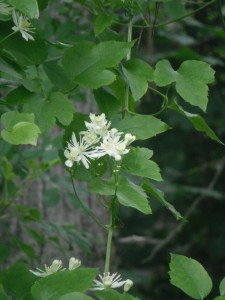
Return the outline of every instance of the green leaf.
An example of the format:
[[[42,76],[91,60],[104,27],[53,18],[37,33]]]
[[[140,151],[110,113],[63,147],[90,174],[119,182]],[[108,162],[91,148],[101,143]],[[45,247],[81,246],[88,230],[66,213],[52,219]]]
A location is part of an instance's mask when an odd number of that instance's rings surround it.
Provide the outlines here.
[[[29,66],[32,65],[40,65],[46,58],[48,53],[47,52],[47,47],[43,40],[37,37],[36,36],[34,41],[26,42],[17,32],[17,34],[13,36],[9,39],[4,42],[4,47],[10,54],[19,65]]]
[[[212,283],[211,279],[206,271],[200,263],[193,259],[180,255],[171,254],[170,270],[169,274],[171,283],[172,284],[180,289],[189,296],[194,299],[201,300],[205,298],[210,292],[212,288]]]
[[[152,81],[154,77],[153,74],[153,70],[151,66],[145,62],[139,59],[131,59],[124,64],[123,69],[124,75],[125,75],[127,79],[133,96],[135,101],[139,100],[146,92],[148,88],[148,81]]]
[[[170,127],[166,124],[160,120],[153,116],[145,115],[133,115],[135,116],[128,115],[123,119],[116,123],[115,126],[119,131],[123,131],[125,133],[130,133],[134,135],[135,135],[137,140],[144,140],[150,138],[168,130]]]
[[[219,288],[221,297],[222,296],[224,296],[225,294],[225,278],[223,278],[221,282]]]
[[[110,119],[112,115],[117,114],[121,109],[121,103],[112,95],[106,91],[102,88],[99,89],[95,90],[94,91],[94,96],[100,110],[100,111],[106,115],[107,119]]]
[[[150,160],[154,152],[146,148],[138,148],[140,147],[134,148],[132,147],[129,152],[129,153],[125,155],[122,161],[122,169],[121,169],[123,172],[135,175],[152,179],[157,181],[161,181],[162,180],[159,167],[158,166],[154,161]]]
[[[110,27],[113,22],[113,16],[105,14],[106,13],[101,12],[96,18],[94,24],[94,28],[95,36],[97,36],[103,32],[106,28]]]
[[[208,137],[217,142],[221,144],[223,144],[223,143],[217,136],[214,132],[207,124],[201,116],[197,114],[192,114],[183,110],[184,109],[175,102],[177,101],[173,101],[168,107],[176,111],[187,118],[192,124],[197,131],[204,132]]]
[[[219,296],[213,299],[214,300],[225,300],[225,295],[221,296]]]
[[[6,294],[6,293],[2,284],[0,282],[0,299],[3,300],[10,300],[10,299]]]
[[[3,114],[1,118],[1,122],[2,122],[4,128],[1,132],[1,135],[4,140],[12,144],[16,145],[23,144],[27,144],[36,145],[37,143],[38,135],[40,134],[40,130],[38,126],[34,123],[34,115],[32,114],[28,114],[10,111]]]
[[[38,18],[39,16],[39,12],[37,0],[7,0],[9,4],[10,4],[20,11],[21,13],[25,15],[29,18]]]
[[[205,111],[207,106],[208,100],[208,85],[214,81],[214,70],[207,63],[200,61],[190,60],[183,62],[177,71],[174,71],[170,64],[168,60],[163,60],[156,63],[156,68],[154,74],[155,83],[159,86],[166,86],[176,81],[176,89],[178,94],[186,101],[191,104],[200,108]]]
[[[182,220],[183,218],[181,215],[175,208],[172,204],[166,201],[164,197],[164,193],[156,188],[154,185],[149,182],[143,184],[142,187],[145,191],[151,195],[157,200],[171,212],[177,220]]]
[[[56,118],[62,125],[68,126],[71,122],[73,119],[74,108],[72,104],[69,100],[67,96],[59,92],[55,92],[50,95],[48,99],[47,99],[43,102],[39,116],[37,118],[38,123],[42,132],[48,131],[52,127],[53,127],[56,122]]]
[[[65,51],[65,54],[63,58],[63,64],[66,71],[71,80],[86,88],[91,88],[95,89],[110,84],[114,81],[116,77],[113,72],[106,69],[115,67],[127,54],[130,49],[133,45],[133,42],[128,43],[124,42],[111,41],[107,41],[97,44],[99,45],[94,45],[88,42],[82,42],[78,43],[74,46]]]
[[[148,202],[146,195],[142,188],[129,181],[129,180],[124,177],[120,176],[119,178],[117,192],[117,196],[118,200],[122,205],[135,208],[136,209],[145,214],[151,214],[151,209]],[[109,180],[102,180],[99,178],[92,180],[89,185],[92,191],[101,195],[105,195],[112,196],[115,194],[115,183],[114,178],[110,178]]]
[[[101,300],[139,300],[139,299],[135,297],[135,298],[127,293],[125,293],[121,294],[116,291],[111,289],[112,290],[106,291],[99,291],[95,293],[98,297]]]
[[[73,292],[75,293],[70,293],[59,298],[59,300],[90,300],[95,299],[84,294],[82,294],[78,292]]]
[[[32,99],[35,94],[30,92],[22,86],[19,86],[13,90],[8,94],[6,99],[8,104],[13,105],[19,105],[23,104],[27,102],[31,99]]]
[[[63,92],[67,92],[73,89],[76,85],[77,84],[72,83],[70,79],[67,75],[64,69],[59,65],[55,62],[47,62],[43,64],[44,69],[48,77],[52,83],[55,87]]]
[[[5,271],[4,272],[2,276],[2,283],[7,294],[11,296],[13,300],[14,299],[23,299],[27,296],[29,295],[31,300],[33,299],[30,294],[30,291],[31,287],[34,283],[37,278],[30,272],[26,264],[22,262],[18,262],[14,264],[7,270]]]
[[[97,274],[97,269],[83,268],[70,271],[67,270],[52,274],[37,281],[33,286],[31,290],[33,297],[37,300],[57,300],[61,297],[67,294],[75,292],[84,292],[90,288]]]

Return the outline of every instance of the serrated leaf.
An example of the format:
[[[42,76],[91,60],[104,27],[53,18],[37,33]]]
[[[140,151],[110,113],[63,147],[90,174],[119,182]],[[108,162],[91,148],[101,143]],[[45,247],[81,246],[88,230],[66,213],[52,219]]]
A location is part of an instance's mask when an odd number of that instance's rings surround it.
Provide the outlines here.
[[[32,288],[31,292],[35,300],[57,300],[64,295],[74,292],[84,292],[91,287],[92,283],[95,278],[97,274],[97,269],[80,268],[75,270],[69,271],[67,270],[52,274],[52,275],[42,278],[35,283]]]
[[[39,12],[37,0],[7,0],[9,4],[10,4],[20,11],[23,15],[25,15],[29,18],[38,18],[39,16]]]
[[[40,129],[39,128],[34,122],[34,115],[32,114],[28,114],[10,111],[11,112],[7,112],[2,115],[1,120],[4,129],[1,131],[1,135],[3,139],[9,143],[16,145],[23,144],[28,144],[35,145],[37,144],[37,140],[40,133]]]
[[[151,66],[145,62],[139,59],[131,59],[124,64],[123,68],[123,72],[127,79],[134,99],[136,101],[140,99],[147,91],[148,87],[148,81],[152,81],[154,77],[153,74],[153,70]]]
[[[56,120],[56,119],[63,125],[68,126],[71,122],[73,119],[74,108],[72,104],[69,100],[67,96],[59,92],[53,92],[49,97],[49,98],[44,101],[42,105],[40,113],[37,119],[42,132],[49,130],[55,124]]]
[[[58,299],[61,300],[90,300],[95,299],[91,297],[84,294],[82,294],[78,292],[73,292],[75,293],[71,293],[63,296]]]
[[[224,277],[220,283],[219,289],[220,291],[220,295],[223,296],[225,295],[225,279]]]
[[[116,77],[113,72],[106,69],[115,67],[127,54],[130,49],[133,45],[133,42],[127,43],[128,42],[106,41],[107,42],[102,42],[97,45],[87,42],[81,42],[66,50],[63,59],[63,64],[66,72],[72,81],[77,83],[82,86],[87,88],[91,88],[95,89],[110,84],[114,81]]]
[[[159,86],[165,86],[170,84],[176,81],[176,89],[178,94],[186,101],[191,104],[200,108],[205,111],[207,106],[208,100],[208,85],[214,81],[214,70],[207,63],[200,61],[191,60],[183,62],[177,71],[174,71],[170,64],[168,60],[162,60],[156,64],[156,68],[154,74],[155,83]]]
[[[95,293],[98,297],[101,300],[138,300],[140,299],[135,297],[135,298],[127,293],[124,293],[122,294],[116,291],[111,289],[112,290],[106,291],[99,291]]]
[[[133,115],[135,116],[128,115],[123,119],[117,122],[116,122],[115,126],[119,131],[123,131],[125,133],[130,133],[134,135],[135,135],[137,140],[144,140],[150,138],[166,131],[171,128],[168,125],[157,118],[153,116],[145,115]]]
[[[135,175],[152,179],[157,181],[161,181],[162,179],[158,165],[153,161],[149,159],[153,156],[153,151],[146,148],[138,148],[140,147],[134,148],[132,147],[129,152],[129,153],[125,155],[122,161],[121,169],[123,172]]]
[[[175,102],[177,101],[173,101],[168,107],[176,111],[187,118],[192,124],[196,130],[204,133],[210,138],[215,141],[221,144],[223,144],[223,143],[217,136],[214,132],[207,124],[201,116],[197,114],[192,114],[183,110],[184,109]]]
[[[120,176],[119,178],[117,192],[117,196],[118,200],[122,205],[135,208],[136,209],[145,214],[151,214],[151,209],[148,202],[146,195],[142,188],[136,185],[124,177]],[[113,196],[115,192],[115,185],[114,178],[110,178],[109,180],[102,180],[99,178],[92,180],[89,185],[92,191],[101,195],[104,195]]]
[[[171,284],[172,284],[180,289],[189,296],[194,299],[201,300],[205,298],[210,292],[212,288],[212,283],[211,279],[206,271],[203,267],[199,262],[195,260],[182,255],[171,254],[170,270],[169,272]]]
[[[152,184],[150,182],[142,184],[142,187],[145,191],[151,195],[157,200],[171,212],[177,220],[182,220],[183,218],[179,212],[175,209],[175,207],[164,198],[164,193],[158,189]]]
[[[113,16],[105,14],[106,13],[101,12],[96,18],[94,24],[94,28],[95,36],[97,36],[103,32],[106,28],[110,27],[113,22]]]
[[[20,105],[25,103],[29,101],[35,94],[29,91],[22,86],[20,86],[16,88],[9,93],[6,98],[7,103],[9,103],[11,105]]]

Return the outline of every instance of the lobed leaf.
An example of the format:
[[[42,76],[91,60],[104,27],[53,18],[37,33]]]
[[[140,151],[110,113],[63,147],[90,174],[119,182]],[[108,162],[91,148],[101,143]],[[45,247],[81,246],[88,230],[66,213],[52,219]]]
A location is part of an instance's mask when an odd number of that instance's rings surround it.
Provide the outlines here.
[[[191,104],[200,108],[204,111],[206,110],[208,101],[208,85],[214,81],[214,70],[207,63],[200,61],[191,60],[183,62],[177,71],[174,71],[170,64],[168,60],[163,60],[156,63],[156,68],[154,74],[155,83],[159,86],[166,86],[174,82],[176,83],[176,88],[177,92],[183,99]]]
[[[94,45],[89,42],[81,42],[66,50],[62,61],[66,72],[72,81],[84,87],[96,89],[102,86],[108,85],[112,83],[116,78],[115,74],[111,71],[105,69],[112,68],[119,64],[121,60],[125,57],[130,49],[133,45],[133,42],[127,42],[107,41]]]
[[[130,59],[130,60],[126,62],[123,66],[123,72],[129,84],[133,97],[135,101],[139,100],[147,91],[148,87],[148,81],[152,81],[154,78],[153,74],[153,70],[151,66],[145,62],[139,59]]]

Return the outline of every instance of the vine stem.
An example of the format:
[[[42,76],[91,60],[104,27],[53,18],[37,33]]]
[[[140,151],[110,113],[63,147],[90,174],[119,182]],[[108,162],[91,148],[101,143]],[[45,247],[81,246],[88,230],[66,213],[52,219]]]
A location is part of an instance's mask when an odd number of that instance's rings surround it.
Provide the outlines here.
[[[129,86],[127,83],[125,93],[124,110],[125,112],[129,111]],[[132,18],[131,18],[128,24],[128,31],[127,38],[127,42],[131,42],[132,40],[132,31],[133,25]],[[127,52],[126,60],[129,61],[131,57],[131,50],[129,50],[128,54]]]
[[[116,213],[117,198],[118,180],[118,173],[116,172],[114,173],[115,185],[115,191],[113,197],[111,201],[110,210],[110,224],[108,228],[108,234],[106,250],[105,266],[104,271],[105,276],[107,276],[109,272],[110,267],[110,263],[111,251],[112,243],[113,231],[115,227]]]
[[[70,173],[71,180],[74,193],[80,204],[84,212],[95,222],[98,226],[104,228],[105,230],[105,226],[101,224],[98,220],[92,213],[84,204],[81,199],[80,199],[76,190],[76,186],[75,186],[72,174]]]
[[[0,41],[0,45],[2,43],[9,38],[15,34],[17,32],[13,32],[11,33],[5,37]]]

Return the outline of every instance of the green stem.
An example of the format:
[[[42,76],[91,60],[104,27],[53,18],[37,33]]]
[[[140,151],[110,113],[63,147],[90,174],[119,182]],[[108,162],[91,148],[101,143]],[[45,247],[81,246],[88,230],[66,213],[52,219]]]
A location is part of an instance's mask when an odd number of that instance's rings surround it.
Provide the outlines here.
[[[16,33],[16,32],[17,31],[13,32],[5,37],[0,41],[0,44],[4,42],[6,40],[12,36]]]
[[[225,22],[222,11],[222,5],[221,0],[217,0],[218,10],[219,8],[219,13],[222,25],[224,30],[225,30]]]
[[[113,231],[115,227],[116,213],[117,198],[118,180],[118,173],[116,172],[114,173],[115,185],[115,190],[114,195],[111,201],[110,210],[110,224],[108,228],[108,234],[106,252],[105,264],[104,273],[106,277],[109,272],[110,268],[110,263],[111,249],[112,243]]]
[[[98,220],[92,213],[83,203],[81,199],[79,197],[77,193],[75,185],[73,179],[72,174],[70,174],[71,176],[71,180],[74,193],[81,206],[83,210],[96,224],[102,228],[106,229],[105,228],[105,226],[101,224]]]
[[[162,106],[160,110],[154,114],[152,115],[155,116],[156,116],[160,114],[165,110],[168,105],[168,99],[167,95],[163,94],[157,90],[153,88],[150,86],[149,85],[149,89],[153,91],[157,94],[161,96],[163,98],[163,102]]]
[[[129,110],[129,86],[127,83],[125,92],[124,107],[124,112],[130,111]],[[127,42],[131,42],[132,40],[132,24],[133,26],[132,18],[131,18],[128,24],[128,31],[127,38]],[[131,56],[131,50],[129,50],[129,52],[127,54],[126,61],[130,60]]]

